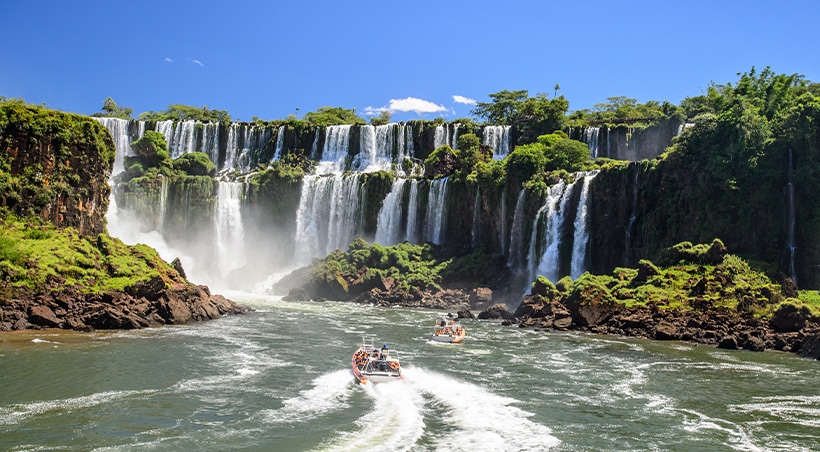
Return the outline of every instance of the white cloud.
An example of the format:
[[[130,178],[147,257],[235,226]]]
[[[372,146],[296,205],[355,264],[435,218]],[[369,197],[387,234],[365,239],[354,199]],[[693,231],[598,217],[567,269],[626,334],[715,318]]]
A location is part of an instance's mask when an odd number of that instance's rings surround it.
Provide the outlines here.
[[[418,114],[427,113],[447,112],[449,110],[445,107],[426,100],[410,97],[403,99],[390,99],[387,109],[393,112],[397,111],[406,112],[412,111]]]
[[[452,97],[454,102],[462,104],[473,105],[477,105],[477,101],[473,99],[458,95],[453,95]]]
[[[364,109],[366,115],[371,116],[379,115],[381,113],[387,111],[389,111],[389,109],[385,107],[375,107],[369,106]]]
[[[168,57],[167,57],[162,61],[169,63],[173,63],[174,61],[174,60]]]
[[[199,65],[200,67],[204,67],[204,64],[198,60],[196,59],[189,59],[189,62]]]

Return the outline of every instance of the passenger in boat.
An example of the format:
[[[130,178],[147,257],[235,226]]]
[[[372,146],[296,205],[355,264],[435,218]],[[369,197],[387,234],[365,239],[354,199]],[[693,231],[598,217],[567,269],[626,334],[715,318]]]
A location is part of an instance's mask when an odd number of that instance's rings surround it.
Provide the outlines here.
[[[384,343],[382,348],[381,350],[380,359],[387,359],[388,355],[388,349],[386,343]]]

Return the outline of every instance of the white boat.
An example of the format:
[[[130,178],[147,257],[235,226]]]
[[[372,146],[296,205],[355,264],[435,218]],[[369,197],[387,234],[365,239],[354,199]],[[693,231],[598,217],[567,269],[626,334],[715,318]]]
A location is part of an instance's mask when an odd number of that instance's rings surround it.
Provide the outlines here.
[[[466,329],[460,324],[459,319],[456,315],[450,313],[445,316],[439,316],[436,320],[435,327],[430,339],[431,341],[449,343],[461,343],[466,337]]]
[[[364,338],[362,343],[353,354],[351,362],[353,374],[362,385],[368,382],[381,383],[403,379],[398,353],[388,349],[387,344],[384,344],[381,349],[375,348],[372,341],[368,343]]]

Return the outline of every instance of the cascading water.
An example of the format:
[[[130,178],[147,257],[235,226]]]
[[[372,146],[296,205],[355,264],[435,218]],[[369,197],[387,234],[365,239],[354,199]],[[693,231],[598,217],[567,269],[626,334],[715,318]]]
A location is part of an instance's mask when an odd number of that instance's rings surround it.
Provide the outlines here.
[[[429,187],[428,202],[426,220],[426,241],[438,245],[442,243],[443,233],[445,226],[447,210],[445,204],[447,192],[447,183],[449,178],[445,177],[431,182]]]
[[[493,149],[493,158],[498,160],[502,159],[508,155],[510,151],[510,134],[511,126],[484,126],[482,133],[482,144],[489,146]]]
[[[571,278],[576,279],[586,271],[585,261],[588,242],[588,228],[587,205],[589,187],[593,178],[597,175],[598,171],[593,171],[583,175],[583,182],[574,225],[573,247],[570,274]]]
[[[346,159],[348,155],[351,125],[333,125],[326,128],[326,136],[323,149],[321,161],[317,167],[317,174],[323,174],[332,173],[339,174],[344,170]]]
[[[244,187],[244,183],[220,181],[218,187],[216,201],[214,208],[214,227],[216,242],[216,247],[220,257],[217,262],[220,274],[223,279],[227,277],[230,272],[245,265],[244,232],[241,210],[242,195]]]
[[[114,141],[116,151],[114,160],[112,176],[121,172],[124,168],[124,156],[134,155],[131,146],[131,139],[128,132],[131,121],[117,118],[95,118],[105,127],[109,130]]]
[[[437,149],[442,146],[446,145],[450,145],[449,129],[445,123],[440,125],[436,126],[434,134],[434,149]]]
[[[598,140],[600,128],[598,127],[586,127],[584,131],[583,141],[588,144],[589,151],[592,158],[597,159],[598,155]]]
[[[277,133],[276,145],[273,160],[279,160],[281,159],[284,146],[285,130],[285,126],[283,125],[278,128]]]
[[[296,221],[296,249],[300,251],[296,261],[303,264],[314,258],[323,257],[337,249],[345,249],[352,240],[361,235],[361,187],[359,182],[360,174],[354,173],[349,175],[306,176],[303,183]]]
[[[400,165],[405,156],[405,125],[394,123],[384,125],[376,126],[368,125],[360,126],[360,151],[356,156],[351,166],[355,170],[370,172],[382,170],[391,170],[394,163]]]
[[[795,208],[795,190],[792,178],[793,174],[793,156],[792,149],[789,147],[788,154],[787,192],[788,219],[787,220],[787,244],[789,256],[789,274],[796,286],[797,282],[795,260],[795,251],[796,253],[795,240],[796,217]]]
[[[405,240],[411,243],[416,243],[418,240],[418,227],[417,223],[418,201],[418,188],[419,184],[418,180],[414,179],[410,181],[410,188],[407,212],[407,222]]]
[[[564,181],[560,182],[550,187],[547,199],[536,215],[533,223],[527,260],[528,266],[528,283],[534,280],[537,275],[543,275],[555,283],[559,278],[560,261],[559,250],[564,214],[571,190],[572,184],[568,186]],[[543,231],[543,240],[539,240],[539,231]]]
[[[393,183],[391,190],[384,200],[378,216],[375,242],[385,246],[395,245],[402,240],[402,201],[406,179],[396,178]]]

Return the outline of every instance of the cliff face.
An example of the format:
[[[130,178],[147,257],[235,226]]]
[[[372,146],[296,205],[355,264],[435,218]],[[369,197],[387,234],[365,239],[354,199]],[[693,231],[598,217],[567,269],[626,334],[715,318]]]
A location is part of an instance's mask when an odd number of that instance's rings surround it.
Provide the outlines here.
[[[105,231],[104,215],[107,209],[110,189],[107,183],[110,175],[114,158],[114,145],[110,135],[100,123],[87,117],[59,112],[18,102],[0,103],[0,194],[0,204],[18,215],[37,215],[60,227],[74,227],[82,234],[96,234]]]

